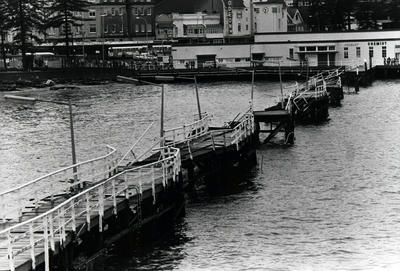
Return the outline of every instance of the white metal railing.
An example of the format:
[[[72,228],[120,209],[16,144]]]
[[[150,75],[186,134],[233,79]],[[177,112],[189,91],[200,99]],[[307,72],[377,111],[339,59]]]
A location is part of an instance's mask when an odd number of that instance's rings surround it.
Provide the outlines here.
[[[201,119],[191,123],[178,127],[170,129],[164,130],[164,135],[165,145],[173,145],[191,140],[207,134],[209,129],[209,124],[211,120],[210,116],[205,113]]]
[[[8,262],[10,270],[14,271],[16,267],[16,262],[23,253],[30,255],[33,270],[36,266],[36,256],[40,253],[44,253],[45,270],[50,271],[49,260],[49,250],[55,251],[56,243],[58,243],[62,246],[65,244],[68,231],[79,232],[78,226],[85,227],[90,231],[92,220],[98,216],[98,227],[99,231],[103,231],[103,219],[105,212],[105,206],[107,202],[112,205],[113,214],[117,215],[118,198],[123,197],[127,199],[133,196],[137,196],[147,190],[152,190],[153,200],[154,204],[156,201],[156,186],[162,184],[165,188],[168,184],[169,180],[176,181],[181,168],[181,161],[179,149],[171,147],[160,149],[165,158],[161,160],[138,167],[126,170],[111,177],[75,195],[48,211],[38,216],[24,222],[15,225],[4,230],[0,231],[0,248],[8,254],[0,254],[0,262]],[[76,222],[79,221],[87,221],[83,225]]]
[[[117,155],[116,151],[113,147],[107,146],[107,153],[102,156],[66,167],[21,185],[0,193],[0,218],[3,223],[9,220],[17,220],[21,217],[22,213],[25,208],[37,208],[40,202],[45,199],[54,200],[57,196],[69,194],[72,189],[82,187],[87,183],[95,183],[109,177],[117,165]]]
[[[298,108],[298,102],[303,99],[307,104],[307,98],[314,97],[321,97],[327,95],[327,87],[342,87],[342,83],[340,75],[344,72],[345,69],[339,68],[337,69],[327,70],[309,78],[309,80],[301,85],[297,83],[293,85],[284,87],[287,94],[287,101],[286,110],[290,109],[290,101],[293,101],[294,105]]]
[[[234,128],[231,134],[231,144],[237,145],[236,146],[237,150],[239,150],[239,144],[249,136],[253,134],[255,129],[254,120],[254,115],[251,108],[239,119],[239,122]]]

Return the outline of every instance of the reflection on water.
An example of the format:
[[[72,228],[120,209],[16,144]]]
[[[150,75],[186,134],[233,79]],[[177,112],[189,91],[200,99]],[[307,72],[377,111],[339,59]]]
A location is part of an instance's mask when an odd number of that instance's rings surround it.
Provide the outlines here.
[[[400,270],[400,264],[400,170],[400,113],[400,81],[379,82],[355,95],[346,95],[342,108],[330,109],[331,120],[324,125],[296,127],[296,143],[292,148],[260,147],[257,159],[264,162],[244,177],[240,185],[223,193],[209,194],[205,189],[189,202],[186,215],[161,242],[135,252],[129,257],[111,257],[107,270],[324,270]],[[115,84],[106,86],[84,87],[80,90],[60,91],[25,91],[21,94],[36,95],[48,99],[71,99],[76,104],[75,113],[78,157],[80,161],[98,154],[102,145],[109,144],[124,151],[159,114],[159,89],[151,87]],[[68,121],[66,108],[45,104],[37,104],[31,109],[18,109],[0,99],[0,176],[3,188],[31,179],[70,163]],[[247,107],[250,87],[247,83],[225,83],[201,84],[200,93],[203,110],[212,113],[216,123],[220,124],[234,118],[237,113]],[[193,85],[168,85],[166,100],[166,123],[169,128],[190,119],[196,112]],[[277,101],[270,96],[279,95],[279,87],[276,83],[258,82],[256,88],[256,108],[261,109]],[[156,124],[151,134],[156,137],[158,128]]]

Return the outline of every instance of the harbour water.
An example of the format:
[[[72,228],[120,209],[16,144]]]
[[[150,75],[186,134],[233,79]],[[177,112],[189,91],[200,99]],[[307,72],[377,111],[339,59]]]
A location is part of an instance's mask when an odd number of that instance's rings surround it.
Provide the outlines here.
[[[146,247],[139,248],[128,256],[108,255],[106,270],[365,270],[400,270],[400,146],[399,142],[400,132],[400,81],[379,81],[355,95],[346,95],[342,107],[330,109],[330,122],[317,126],[297,126],[295,145],[289,148],[280,146],[262,146],[258,152],[259,163],[242,181],[238,186],[211,194],[205,189],[200,189],[195,198],[189,198],[185,216],[158,242]],[[70,98],[77,105],[74,110],[78,160],[82,161],[100,154],[105,143],[125,151],[151,122],[159,119],[159,89],[155,87],[114,84],[112,85],[83,87],[79,90],[27,90],[17,95],[37,96],[51,100],[64,100]],[[1,188],[5,189],[70,164],[70,152],[67,108],[45,104],[38,104],[31,108],[7,103],[0,97],[0,172]],[[237,113],[247,108],[251,88],[247,82],[202,83],[199,88],[203,111],[211,113],[216,124],[233,119]],[[174,127],[192,118],[197,111],[192,84],[166,85],[166,127]],[[262,109],[275,103],[280,92],[277,83],[257,82],[255,90],[255,109]],[[157,135],[158,122],[151,131],[152,138]]]

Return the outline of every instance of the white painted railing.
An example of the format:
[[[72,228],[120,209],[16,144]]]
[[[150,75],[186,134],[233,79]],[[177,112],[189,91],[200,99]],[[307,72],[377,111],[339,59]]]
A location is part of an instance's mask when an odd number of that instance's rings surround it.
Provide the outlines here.
[[[231,134],[231,144],[236,145],[237,150],[239,150],[239,144],[244,140],[254,133],[255,128],[254,121],[254,115],[251,108],[239,119],[239,122],[233,129],[233,131]]]
[[[30,255],[32,265],[32,269],[36,269],[36,261],[38,253],[44,253],[45,270],[50,271],[49,260],[49,250],[55,251],[56,244],[65,245],[69,231],[78,232],[84,227],[89,231],[91,230],[91,223],[94,219],[98,219],[98,227],[99,231],[103,231],[103,219],[105,212],[106,203],[112,204],[112,211],[114,215],[117,215],[118,198],[123,197],[128,198],[141,194],[146,190],[151,190],[153,197],[153,203],[156,203],[156,186],[162,184],[165,188],[168,184],[169,180],[176,181],[180,171],[181,162],[179,149],[171,147],[161,149],[163,159],[155,162],[138,167],[126,170],[111,177],[75,195],[48,211],[38,216],[24,222],[15,225],[0,232],[0,250],[8,252],[5,254],[0,254],[0,262],[8,262],[10,270],[14,271],[16,267],[16,261],[25,255]],[[87,221],[82,225],[76,221]],[[81,225],[81,229],[77,227]]]
[[[0,192],[0,218],[3,223],[9,220],[18,220],[21,216],[24,209],[29,208],[36,209],[40,202],[45,199],[50,201],[54,200],[59,196],[65,195],[74,190],[81,188],[87,183],[94,183],[108,178],[115,168],[117,164],[117,154],[114,148],[107,146],[107,154],[96,158],[63,168],[31,181],[6,191]]]
[[[164,131],[164,135],[165,145],[169,145],[173,144],[173,145],[191,140],[207,134],[209,129],[209,124],[211,120],[210,116],[205,113],[201,119],[196,121],[179,127],[168,129]]]

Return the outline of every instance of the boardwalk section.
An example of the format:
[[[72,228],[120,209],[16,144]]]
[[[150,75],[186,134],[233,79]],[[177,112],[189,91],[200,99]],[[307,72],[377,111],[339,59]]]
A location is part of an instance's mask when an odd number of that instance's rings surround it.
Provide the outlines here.
[[[109,245],[140,234],[139,230],[152,230],[151,225],[164,219],[172,219],[181,213],[184,208],[184,189],[195,182],[216,171],[226,171],[250,157],[254,157],[255,153],[252,147],[255,128],[253,112],[249,109],[237,121],[223,127],[210,127],[210,117],[206,115],[190,124],[164,131],[165,136],[154,142],[153,146],[140,155],[135,150],[141,143],[146,131],[122,158],[117,158],[115,150],[109,147],[109,151],[106,155],[58,171],[0,194],[4,208],[2,212],[3,223],[0,233],[0,270],[33,270],[39,268],[45,270],[71,270],[75,258],[84,257],[88,270],[96,270],[93,264],[90,268],[89,262],[95,262],[96,255]],[[11,201],[15,201],[19,204],[11,208]]]

